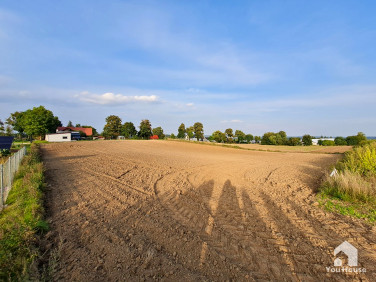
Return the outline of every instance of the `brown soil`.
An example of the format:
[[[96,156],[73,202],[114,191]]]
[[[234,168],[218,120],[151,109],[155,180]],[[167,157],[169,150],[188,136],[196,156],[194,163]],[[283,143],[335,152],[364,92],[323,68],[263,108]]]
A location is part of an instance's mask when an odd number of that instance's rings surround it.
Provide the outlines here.
[[[49,189],[47,208],[55,242],[61,240],[60,266],[54,280],[85,281],[127,281],[152,280],[175,281],[228,280],[239,281],[270,280],[317,281],[350,279],[375,281],[376,250],[375,246],[376,238],[375,229],[358,220],[326,212],[316,205],[314,193],[324,173],[341,156],[325,154],[277,153],[249,151],[177,142],[157,141],[99,141],[42,145]],[[359,249],[359,266],[367,268],[366,274],[327,273],[326,267],[333,266],[333,249],[346,240]]]

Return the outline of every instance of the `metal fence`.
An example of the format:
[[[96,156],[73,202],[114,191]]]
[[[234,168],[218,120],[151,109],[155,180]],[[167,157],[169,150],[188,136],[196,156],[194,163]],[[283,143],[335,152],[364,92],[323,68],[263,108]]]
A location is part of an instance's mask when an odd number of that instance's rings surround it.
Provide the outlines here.
[[[23,158],[26,154],[26,147],[24,147],[10,157],[9,158],[5,163],[0,165],[0,211],[2,210],[4,206],[10,190],[11,190],[12,185],[14,176],[18,169],[21,162]]]

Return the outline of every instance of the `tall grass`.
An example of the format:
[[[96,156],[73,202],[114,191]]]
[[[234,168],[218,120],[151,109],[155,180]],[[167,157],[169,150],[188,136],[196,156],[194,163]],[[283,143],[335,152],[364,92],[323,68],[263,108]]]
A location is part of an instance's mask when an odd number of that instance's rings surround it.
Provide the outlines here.
[[[359,147],[355,147],[352,151],[346,152],[344,159],[337,163],[336,167],[338,170],[338,174],[334,176],[326,176],[325,180],[322,186],[322,190],[327,194],[344,200],[357,200],[363,202],[376,202],[376,142],[365,144]]]
[[[39,149],[38,145],[33,144],[30,149],[29,153],[24,159],[20,168],[15,177],[14,182],[6,203],[7,207],[0,213],[0,281],[23,280],[29,280],[28,274],[30,266],[38,255],[38,251],[35,246],[36,238],[39,233],[48,229],[48,225],[43,219],[42,192],[44,185],[43,167],[40,157]]]

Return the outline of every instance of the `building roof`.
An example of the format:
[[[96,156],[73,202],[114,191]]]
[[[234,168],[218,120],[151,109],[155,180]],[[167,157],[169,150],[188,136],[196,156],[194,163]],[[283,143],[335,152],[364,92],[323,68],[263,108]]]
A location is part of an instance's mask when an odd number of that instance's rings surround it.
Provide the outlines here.
[[[84,132],[87,136],[91,136],[93,135],[92,128],[75,127],[59,127],[58,126],[57,131],[80,131]]]

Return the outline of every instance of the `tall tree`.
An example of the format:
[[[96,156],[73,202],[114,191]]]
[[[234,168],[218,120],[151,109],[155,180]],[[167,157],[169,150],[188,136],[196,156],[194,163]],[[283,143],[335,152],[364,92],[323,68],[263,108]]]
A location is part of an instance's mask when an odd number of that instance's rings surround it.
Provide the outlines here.
[[[183,123],[182,122],[178,129],[178,133],[177,137],[180,138],[185,138],[186,128],[185,129],[185,124]]]
[[[80,125],[79,123],[74,126],[76,127],[81,127],[81,123]]]
[[[142,120],[139,127],[140,129],[138,133],[139,137],[146,139],[150,138],[151,135],[152,137],[152,127],[150,121],[147,119],[143,120]]]
[[[235,137],[237,137],[238,143],[242,143],[245,139],[246,137],[245,133],[240,130],[236,130],[235,133]]]
[[[4,129],[4,124],[0,119],[0,136],[4,135],[5,134],[4,131],[5,127]]]
[[[159,138],[160,139],[164,139],[165,137],[165,135],[162,128],[161,127],[157,127],[152,130],[153,135],[157,135]]]
[[[69,121],[67,125],[67,127],[73,127],[73,125],[72,121]]]
[[[189,140],[194,137],[194,130],[193,126],[189,126],[191,127],[186,128],[186,132]]]
[[[232,142],[233,132],[234,131],[230,128],[229,128],[225,130],[226,138],[227,136],[227,142]]]
[[[212,134],[211,139],[215,140],[217,143],[221,143],[226,141],[227,138],[225,133],[222,132],[218,130],[216,131]]]
[[[57,127],[62,125],[60,121],[57,117],[53,115],[52,111],[48,110],[42,106],[38,106],[40,107],[35,107],[24,112],[22,115],[21,123],[25,133],[31,137],[37,137],[43,138],[45,134],[50,133],[56,132]]]
[[[19,133],[21,136],[24,131],[24,129],[22,123],[22,119],[24,112],[20,112],[16,111],[18,112],[11,113],[11,115],[7,118],[6,123],[12,127],[15,131],[19,132]]]
[[[112,138],[117,138],[120,134],[122,126],[122,122],[121,118],[115,115],[111,115],[106,118],[106,124],[104,127],[103,131],[103,135],[107,138],[114,139]]]
[[[204,137],[203,124],[199,122],[197,122],[193,125],[195,136],[199,142],[200,138],[202,141]]]
[[[302,137],[302,141],[304,146],[311,146],[312,144],[312,136],[311,136],[308,134],[307,134]]]
[[[133,123],[131,122],[125,122],[122,128],[121,134],[127,138],[131,138],[137,135],[137,131]]]
[[[250,143],[254,138],[252,134],[248,134],[246,135],[245,136],[245,140],[246,138],[247,143]]]

